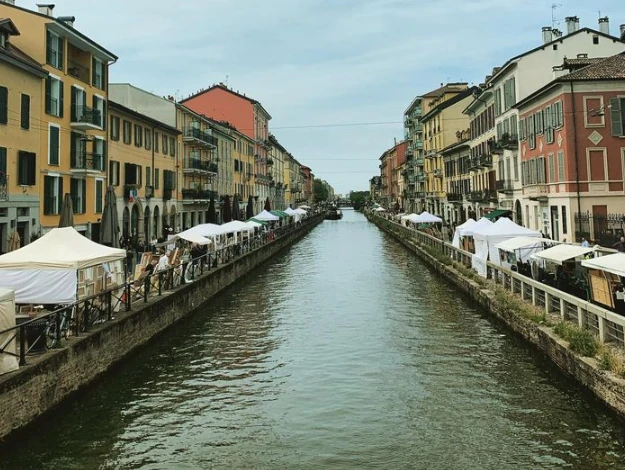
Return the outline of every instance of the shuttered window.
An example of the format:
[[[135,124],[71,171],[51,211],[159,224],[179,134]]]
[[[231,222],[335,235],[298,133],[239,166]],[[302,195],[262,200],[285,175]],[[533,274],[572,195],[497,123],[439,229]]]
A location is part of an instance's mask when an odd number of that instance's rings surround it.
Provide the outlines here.
[[[49,126],[49,157],[48,161],[50,165],[59,166],[59,159],[60,151],[59,153],[60,139],[60,128],[56,126]]]
[[[18,185],[24,185],[31,186],[36,184],[36,154],[30,152],[20,151],[18,153],[18,166],[17,170],[18,174]]]
[[[625,135],[624,122],[625,124],[625,98],[612,98],[610,101],[611,127],[613,136],[620,137]]]
[[[25,94],[21,94],[21,128],[26,130],[30,128],[30,96]]]
[[[98,213],[102,213],[103,211],[103,180],[96,179],[95,182],[95,212]]]
[[[8,124],[8,90],[6,87],[0,86],[0,124]]]

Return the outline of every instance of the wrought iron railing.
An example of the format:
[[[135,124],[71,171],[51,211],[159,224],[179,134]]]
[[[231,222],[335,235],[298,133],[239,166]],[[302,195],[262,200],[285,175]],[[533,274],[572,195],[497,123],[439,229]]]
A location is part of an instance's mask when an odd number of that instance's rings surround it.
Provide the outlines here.
[[[72,108],[72,112],[71,119],[73,123],[86,123],[102,127],[102,114],[100,110],[86,106],[78,105],[74,105]]]

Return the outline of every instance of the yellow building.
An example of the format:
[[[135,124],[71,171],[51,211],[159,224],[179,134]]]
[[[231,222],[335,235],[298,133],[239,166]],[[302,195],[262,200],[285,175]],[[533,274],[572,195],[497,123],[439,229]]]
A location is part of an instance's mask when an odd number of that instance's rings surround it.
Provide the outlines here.
[[[245,213],[249,197],[253,197],[253,206],[254,208],[255,182],[254,166],[255,162],[254,155],[254,140],[232,127],[231,134],[235,141],[233,150],[234,166],[234,187],[235,195],[240,203],[241,216],[245,219]]]
[[[284,190],[284,202],[285,208],[292,207],[290,208],[295,208],[295,202],[290,189],[291,173],[295,159],[288,151],[285,155],[282,174]]]
[[[41,145],[40,141],[41,127],[39,119],[43,100],[43,88],[47,72],[34,60],[13,45],[13,39],[21,33],[10,19],[0,19],[0,253],[6,252],[9,247],[9,240],[17,230],[22,245],[27,243],[38,234],[40,201],[39,192],[39,179],[37,175],[38,162]]]
[[[434,214],[443,214],[445,199],[444,165],[441,150],[457,141],[457,133],[467,129],[469,125],[468,117],[462,112],[471,101],[475,88],[467,88],[466,84],[449,84],[439,89],[436,93],[429,94],[428,98],[422,101],[424,115],[418,120],[423,126],[425,160],[424,164],[426,201],[426,210]]]
[[[39,158],[36,174],[39,181],[39,192],[41,203],[40,221],[42,233],[58,225],[64,193],[72,194],[75,228],[80,232],[94,239],[99,239],[99,222],[101,215],[107,142],[105,133],[108,71],[109,64],[117,60],[116,56],[75,29],[73,17],[53,17],[54,5],[38,5],[40,11],[36,12],[5,2],[0,2],[0,18],[10,18],[18,29],[28,33],[13,37],[13,43],[40,64],[49,74],[46,81],[42,107],[44,112],[30,118],[36,121],[41,131]]]
[[[274,135],[270,134],[269,139],[271,146],[267,163],[268,175],[271,176],[270,191],[270,199],[272,203],[272,208],[280,210],[287,208],[285,194],[285,184],[284,173],[285,160],[288,160],[288,151],[282,146]]]
[[[159,238],[165,237],[167,228],[173,225],[176,212],[175,200],[177,159],[177,149],[180,132],[171,126],[139,113],[113,101],[109,101],[109,143],[108,147],[109,167],[108,182],[115,188],[120,231],[120,236],[133,238],[138,242],[149,243],[154,237]]]

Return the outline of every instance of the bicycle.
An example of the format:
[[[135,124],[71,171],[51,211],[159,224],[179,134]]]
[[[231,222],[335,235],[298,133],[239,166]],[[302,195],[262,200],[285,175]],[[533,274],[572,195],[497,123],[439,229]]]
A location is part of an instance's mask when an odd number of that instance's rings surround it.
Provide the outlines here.
[[[65,309],[55,314],[48,317],[48,324],[45,329],[44,334],[47,349],[51,349],[59,346],[61,342],[61,338],[67,339],[69,335],[70,325],[70,321],[74,308],[70,309]],[[60,325],[56,324],[60,318]]]

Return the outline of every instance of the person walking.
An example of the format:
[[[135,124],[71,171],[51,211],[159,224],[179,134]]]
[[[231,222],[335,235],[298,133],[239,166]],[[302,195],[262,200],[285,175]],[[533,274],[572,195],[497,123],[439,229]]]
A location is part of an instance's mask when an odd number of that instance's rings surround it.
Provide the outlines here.
[[[620,252],[625,252],[625,237],[623,236],[621,236],[619,241],[613,245],[612,244],[612,248],[616,248],[615,249]]]
[[[590,246],[589,242],[584,238],[582,238],[582,241],[581,246],[585,248],[589,248]]]

